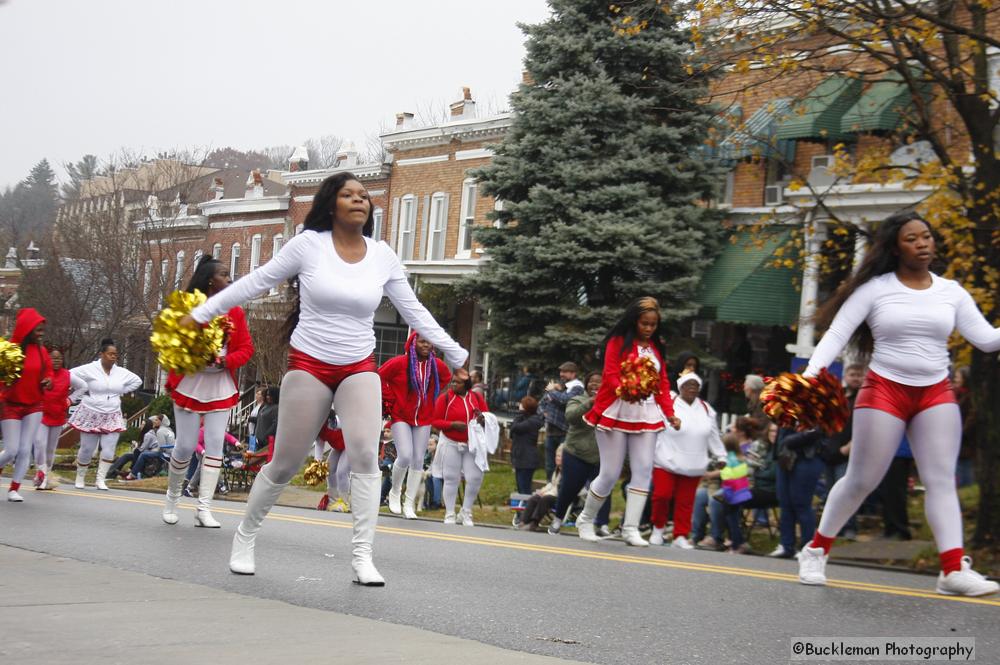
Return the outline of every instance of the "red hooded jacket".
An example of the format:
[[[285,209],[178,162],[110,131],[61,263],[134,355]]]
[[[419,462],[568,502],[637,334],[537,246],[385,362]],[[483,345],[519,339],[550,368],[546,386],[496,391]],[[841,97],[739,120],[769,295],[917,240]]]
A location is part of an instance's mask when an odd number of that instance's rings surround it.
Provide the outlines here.
[[[20,378],[8,386],[3,392],[3,401],[24,405],[39,405],[43,399],[43,391],[41,383],[44,379],[52,377],[52,367],[48,352],[44,347],[38,344],[23,345],[25,338],[40,324],[46,319],[33,308],[22,308],[17,313],[14,330],[10,342],[22,345],[24,352],[24,363]]]
[[[232,323],[232,329],[229,334],[226,346],[225,366],[233,380],[234,385],[237,385],[236,373],[239,368],[246,364],[253,355],[255,350],[243,310],[238,306],[229,310],[226,315]],[[167,393],[172,393],[182,380],[184,375],[171,371],[168,376],[166,387]]]
[[[432,425],[454,442],[468,442],[468,429],[460,430],[452,429],[452,421],[467,423],[475,419],[475,410],[488,413],[489,409],[483,397],[478,393],[470,391],[463,396],[459,396],[450,389],[440,395],[436,403]]]
[[[428,381],[427,394],[421,395],[419,389],[411,388],[409,378],[409,366],[410,350],[416,338],[416,333],[411,333],[404,347],[406,353],[386,361],[378,370],[382,383],[383,411],[389,415],[392,423],[402,422],[412,426],[423,426],[430,425],[434,415],[434,404],[433,381]],[[439,391],[443,393],[451,379],[451,372],[443,361],[435,357],[433,360],[437,366]]]
[[[593,427],[597,422],[606,409],[612,405],[618,398],[615,392],[621,382],[621,370],[623,337],[617,336],[612,338],[608,341],[604,354],[604,365],[602,373],[602,382],[594,401],[592,409],[584,416],[584,420]],[[673,403],[670,393],[666,362],[654,345],[652,349],[660,364],[660,390],[655,398],[663,414],[668,417],[674,417]],[[638,355],[638,346],[634,342],[628,354],[630,358]]]
[[[43,415],[42,424],[50,427],[63,426],[68,420],[69,395],[71,391],[70,378],[70,372],[64,368],[53,371],[51,387],[43,391]]]

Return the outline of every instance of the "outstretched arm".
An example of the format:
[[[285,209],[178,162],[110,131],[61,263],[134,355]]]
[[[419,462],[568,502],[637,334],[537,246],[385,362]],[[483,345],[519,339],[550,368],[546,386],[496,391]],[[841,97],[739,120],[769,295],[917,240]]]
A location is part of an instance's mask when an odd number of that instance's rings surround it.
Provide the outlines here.
[[[875,291],[872,283],[868,282],[860,287],[844,302],[830,326],[823,336],[812,355],[804,375],[810,377],[818,375],[821,370],[828,367],[840,354],[846,346],[857,328],[864,322],[871,310],[874,300]]]
[[[1000,328],[993,327],[984,316],[969,293],[963,289],[962,296],[957,308],[956,319],[956,326],[963,337],[980,350],[986,352],[993,352],[1000,351]]]

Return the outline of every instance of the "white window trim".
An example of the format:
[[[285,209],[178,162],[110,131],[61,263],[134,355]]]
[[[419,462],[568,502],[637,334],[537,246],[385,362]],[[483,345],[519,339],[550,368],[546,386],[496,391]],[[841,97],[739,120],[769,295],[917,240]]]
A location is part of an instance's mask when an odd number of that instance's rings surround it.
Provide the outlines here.
[[[262,234],[255,234],[251,240],[251,253],[249,271],[251,272],[260,267],[262,247]]]
[[[222,248],[222,243],[214,243],[212,251],[212,257],[217,260],[221,260]]]
[[[236,242],[231,246],[230,269],[230,274],[233,281],[239,278],[239,275],[237,270],[239,262],[241,251],[240,243]]]
[[[471,239],[472,229],[475,224],[475,207],[478,196],[478,182],[473,178],[466,178],[462,185],[462,194],[459,215],[459,235],[455,258],[466,259],[471,257]],[[467,214],[471,196],[472,212],[471,216]],[[469,248],[465,249],[468,243]]]
[[[144,298],[148,297],[152,291],[153,265],[153,260],[146,260],[144,266],[144,275],[143,294]]]
[[[185,250],[181,250],[177,252],[175,266],[174,286],[174,290],[180,289],[185,270]]]
[[[401,199],[397,253],[402,261],[412,260],[415,243],[417,208],[417,197],[412,194],[406,194]]]
[[[203,250],[199,249],[195,251],[192,264],[192,274],[196,270],[198,265],[202,259],[204,255]]]
[[[436,192],[431,196],[428,220],[427,239],[425,250],[425,261],[444,260],[447,237],[448,196],[442,192]]]
[[[381,240],[382,230],[384,219],[384,210],[380,207],[375,207],[373,211],[373,229],[372,238],[377,242]]]
[[[163,304],[164,290],[169,272],[169,265],[170,263],[168,259],[161,259],[161,270],[158,293],[158,303],[157,307],[161,308]]]
[[[279,252],[283,244],[283,234],[279,233],[273,236],[272,241],[272,250],[271,259],[273,259]],[[278,287],[274,287],[269,290],[269,295],[277,295],[278,291]]]

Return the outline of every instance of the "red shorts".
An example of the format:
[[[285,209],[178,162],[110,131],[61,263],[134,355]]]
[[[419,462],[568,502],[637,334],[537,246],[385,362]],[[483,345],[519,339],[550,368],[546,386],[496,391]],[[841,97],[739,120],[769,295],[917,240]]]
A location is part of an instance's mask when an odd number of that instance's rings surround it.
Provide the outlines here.
[[[854,408],[871,408],[889,413],[907,422],[920,412],[937,405],[957,403],[951,384],[947,378],[938,383],[927,386],[908,386],[883,377],[869,370],[863,385],[858,394]]]
[[[5,420],[21,420],[26,416],[44,411],[42,403],[34,404],[23,404],[12,402],[5,402],[2,406],[2,415],[0,419]]]
[[[308,373],[323,383],[334,392],[343,380],[355,374],[377,371],[374,354],[370,357],[356,363],[341,366],[328,364],[291,347],[288,358],[288,370],[300,370]]]

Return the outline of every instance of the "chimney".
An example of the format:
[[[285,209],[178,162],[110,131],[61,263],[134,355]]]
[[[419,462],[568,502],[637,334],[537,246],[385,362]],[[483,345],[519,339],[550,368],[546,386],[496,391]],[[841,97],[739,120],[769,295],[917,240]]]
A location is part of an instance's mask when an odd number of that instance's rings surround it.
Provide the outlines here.
[[[17,252],[15,247],[10,247],[5,259],[5,269],[17,269]]]
[[[33,241],[29,241],[29,245],[26,249],[26,259],[31,260],[37,260],[39,257],[39,253],[40,251]]]
[[[347,141],[340,149],[337,154],[335,166],[338,168],[349,169],[357,166],[359,154],[353,141]]]
[[[414,120],[414,114],[409,112],[396,113],[396,130],[404,130],[413,128]]]
[[[289,160],[289,172],[294,172],[308,170],[309,166],[308,151],[305,146],[300,145],[295,148]]]
[[[246,182],[246,193],[244,198],[249,199],[259,199],[264,197],[263,177],[258,169],[254,169],[250,173]]]
[[[528,70],[522,70],[522,84],[526,86],[534,86],[535,82],[532,76]]]
[[[209,191],[213,194],[213,200],[221,200],[224,196],[224,186],[222,178],[216,177],[213,182],[213,184]]]
[[[475,103],[472,98],[470,87],[462,87],[463,97],[460,101],[452,103],[450,106],[451,118],[471,118],[475,117]]]

